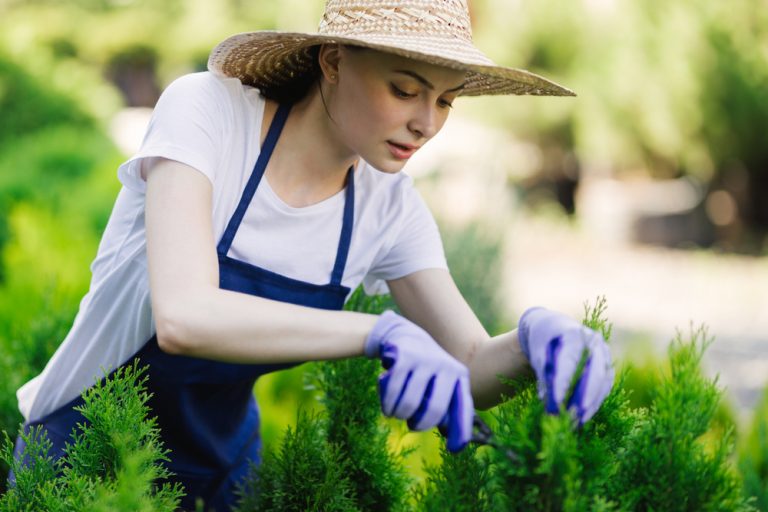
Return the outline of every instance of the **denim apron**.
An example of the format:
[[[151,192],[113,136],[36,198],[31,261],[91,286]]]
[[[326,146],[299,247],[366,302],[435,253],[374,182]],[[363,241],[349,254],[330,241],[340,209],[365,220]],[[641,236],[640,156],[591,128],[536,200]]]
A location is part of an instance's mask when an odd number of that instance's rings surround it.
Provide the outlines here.
[[[260,375],[296,364],[235,364],[164,353],[159,347],[154,335],[136,355],[148,369],[151,414],[156,414],[165,448],[170,449],[168,469],[177,475],[172,480],[183,483],[187,495],[182,501],[182,509],[193,510],[195,499],[201,497],[206,503],[206,510],[226,511],[235,505],[235,486],[247,473],[249,462],[259,463],[259,415],[253,392],[255,381]],[[331,310],[341,310],[351,288],[341,285],[351,241],[354,212],[354,176],[352,167],[347,172],[343,222],[334,266],[329,284],[319,285],[290,278],[230,257],[228,253],[239,226],[260,182],[290,110],[290,105],[281,105],[275,114],[259,156],[239,202],[217,247],[221,288],[288,303]],[[85,419],[72,408],[83,403],[79,397],[39,420],[25,425],[25,431],[35,425],[44,425],[53,444],[52,456],[60,457],[75,425]],[[16,447],[16,456],[20,457],[24,444],[19,437]]]

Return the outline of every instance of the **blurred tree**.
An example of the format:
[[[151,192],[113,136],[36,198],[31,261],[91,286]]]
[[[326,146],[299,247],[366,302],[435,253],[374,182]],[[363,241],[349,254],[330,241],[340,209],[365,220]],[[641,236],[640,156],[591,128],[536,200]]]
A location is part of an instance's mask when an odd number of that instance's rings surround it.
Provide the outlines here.
[[[109,60],[106,66],[107,77],[121,90],[127,106],[153,107],[160,95],[160,90],[157,82],[156,71],[158,58],[155,49],[145,46],[139,45],[126,48],[113,55]]]
[[[37,80],[21,67],[0,52],[0,110],[3,114],[0,118],[0,151],[23,136],[56,124],[68,124],[76,126],[87,126],[92,124],[92,120],[74,104],[70,98],[50,88],[44,83]]]
[[[768,147],[764,128],[768,113],[768,13],[762,0],[742,0],[735,2],[684,0],[672,3],[659,0],[586,0],[565,3],[548,0],[536,2],[509,2],[502,0],[475,0],[475,42],[500,63],[541,73],[576,90],[578,98],[519,99],[495,103],[481,111],[484,119],[492,119],[534,143],[546,141],[546,150],[554,155],[575,152],[582,175],[597,171],[617,176],[642,170],[652,178],[677,178],[689,174],[706,183],[711,192],[721,192],[707,208],[711,221],[721,226],[742,222],[747,230],[727,230],[732,248],[759,252],[768,233],[768,203],[760,200],[768,191]],[[553,159],[542,156],[542,173],[547,177],[568,175],[567,164],[553,170]],[[734,216],[721,213],[732,201],[736,206]]]
[[[738,213],[746,225],[753,227],[763,238],[768,231],[768,203],[764,200],[768,192],[768,136],[766,130],[768,119],[768,18],[765,6],[743,1],[717,7],[706,32],[706,40],[712,52],[704,63],[701,80],[704,84],[702,107],[705,121],[702,125],[701,134],[709,149],[716,168],[716,187],[721,188],[740,200]],[[757,246],[751,248],[759,250],[763,248],[763,242],[757,240]]]

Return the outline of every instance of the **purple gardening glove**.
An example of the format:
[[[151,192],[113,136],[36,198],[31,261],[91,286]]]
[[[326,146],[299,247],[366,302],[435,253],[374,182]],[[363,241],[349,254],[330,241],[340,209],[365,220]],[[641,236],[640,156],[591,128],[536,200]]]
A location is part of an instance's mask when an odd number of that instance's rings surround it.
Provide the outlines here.
[[[589,420],[596,412],[612,388],[614,375],[609,348],[600,334],[565,315],[539,307],[527,309],[520,319],[518,333],[521,347],[528,359],[537,376],[539,396],[545,403],[547,413],[557,414],[564,401],[584,350],[588,351],[588,357],[580,377],[574,388],[571,396],[565,405],[569,411],[575,413],[580,425]]]
[[[379,390],[382,408],[385,415],[408,420],[409,427],[413,430],[426,430],[439,424],[448,430],[447,447],[452,453],[461,450],[470,441],[474,412],[473,401],[470,393],[469,372],[465,366],[450,355],[425,331],[417,325],[390,310],[382,314],[367,338],[365,345],[365,354],[369,357],[380,357],[383,365],[388,370],[379,377]]]

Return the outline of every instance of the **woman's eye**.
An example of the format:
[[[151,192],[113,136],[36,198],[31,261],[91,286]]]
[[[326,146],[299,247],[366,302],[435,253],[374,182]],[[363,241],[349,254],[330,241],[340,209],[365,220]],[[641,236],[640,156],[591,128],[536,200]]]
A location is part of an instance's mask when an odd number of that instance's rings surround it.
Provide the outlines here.
[[[391,85],[392,90],[395,96],[402,98],[410,98],[415,96],[415,94],[411,94],[406,92],[394,85]]]
[[[439,105],[443,108],[452,108],[452,102],[445,100],[439,100]]]

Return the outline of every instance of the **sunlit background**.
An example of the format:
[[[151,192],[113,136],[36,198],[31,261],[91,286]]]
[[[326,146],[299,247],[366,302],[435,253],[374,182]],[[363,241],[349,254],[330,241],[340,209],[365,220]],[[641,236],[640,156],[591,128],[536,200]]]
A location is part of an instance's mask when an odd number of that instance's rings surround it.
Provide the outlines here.
[[[454,278],[491,334],[511,329],[526,306],[544,305],[581,317],[584,303],[605,295],[614,331],[612,346],[618,360],[651,361],[662,356],[674,334],[706,323],[713,340],[704,357],[708,373],[719,376],[734,415],[746,422],[768,382],[768,4],[762,0],[571,0],[472,0],[475,43],[498,63],[539,73],[577,91],[577,98],[497,97],[459,99],[444,130],[406,167],[439,221]],[[90,263],[119,187],[116,166],[138,147],[151,109],[165,85],[182,74],[204,70],[209,50],[228,34],[259,29],[314,31],[323,7],[322,0],[165,0],[120,0],[20,1],[0,0],[0,376],[0,418],[4,430],[13,431],[20,418],[15,409],[15,389],[39,370],[66,333],[88,284]],[[263,379],[257,388],[265,413],[265,436],[274,438],[295,416],[296,405],[312,403],[301,387],[301,369]]]

